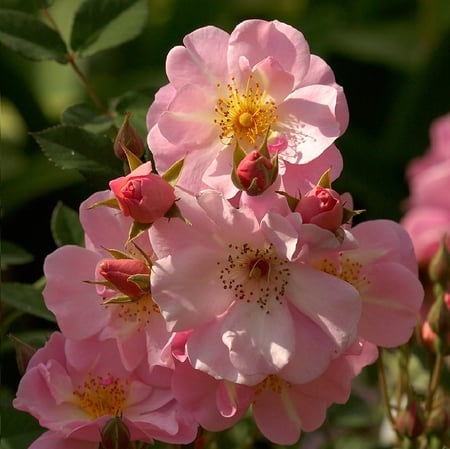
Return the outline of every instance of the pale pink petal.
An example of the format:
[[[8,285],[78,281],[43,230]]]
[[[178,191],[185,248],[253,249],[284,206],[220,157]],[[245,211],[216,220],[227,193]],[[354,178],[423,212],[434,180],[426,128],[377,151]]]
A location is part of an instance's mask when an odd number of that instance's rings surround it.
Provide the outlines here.
[[[59,248],[47,257],[44,262],[44,271],[47,281],[43,294],[46,305],[55,315],[62,332],[69,337],[78,339],[87,338],[98,333],[106,324],[109,319],[109,314],[96,292],[95,286],[86,282],[95,280],[95,270],[101,255],[83,248],[68,245]]]
[[[371,220],[363,222],[352,228],[351,232],[365,252],[369,252],[375,249],[381,256],[376,260],[387,260],[399,263],[408,268],[412,273],[417,274],[418,270],[414,254],[413,244],[410,237],[403,227],[397,223],[390,220]]]
[[[191,84],[187,84],[180,89],[166,111],[161,114],[158,124],[160,130],[163,136],[167,138],[172,144],[179,144],[179,142],[194,148],[201,146],[206,141],[211,141],[215,138],[218,139],[219,135],[219,128],[215,126],[214,119],[215,98],[201,87]]]
[[[300,438],[302,423],[297,410],[297,404],[294,402],[296,398],[293,394],[293,390],[286,387],[282,388],[281,394],[276,388],[268,387],[256,397],[253,406],[253,415],[256,425],[265,437],[270,441],[277,444],[288,445],[296,443]],[[315,404],[304,404],[310,406]],[[313,409],[310,408],[310,414]]]
[[[175,87],[171,84],[167,84],[158,90],[155,95],[154,102],[150,106],[147,112],[146,117],[146,123],[149,130],[156,124],[159,117],[161,113],[165,111],[176,95],[176,91]]]
[[[273,57],[281,66],[285,71],[290,72],[295,76],[295,86],[299,85],[309,66],[309,62],[310,54],[309,47],[303,35],[297,30],[289,25],[276,21],[271,22],[260,20],[248,20],[239,24],[230,35],[228,55],[229,65],[231,73],[236,75],[236,71],[242,54],[248,59],[250,66],[254,66],[262,60],[268,57]]]
[[[280,157],[289,162],[295,164],[308,162],[319,156],[325,149],[331,145],[340,134],[340,127],[334,115],[334,109],[336,104],[337,92],[335,88],[321,85],[311,85],[299,89],[291,94],[278,108],[279,121],[274,125],[273,129],[286,136],[290,146],[281,153]]]
[[[277,372],[287,364],[295,349],[294,328],[290,313],[285,304],[276,303],[274,298],[269,298],[273,303],[268,305],[268,310],[261,310],[257,303],[235,303],[228,310],[222,321],[223,336],[222,340],[229,350],[231,363],[244,375],[269,375]],[[277,326],[273,323],[283,323],[283,326]]]
[[[231,300],[228,292],[218,287],[219,277],[217,266],[213,261],[221,261],[221,255],[214,249],[196,246],[182,254],[178,254],[177,257],[168,256],[154,263],[151,277],[153,298],[160,307],[163,315],[167,322],[169,330],[174,331],[188,330],[193,327],[203,324],[225,311]],[[215,298],[206,302],[205,298]]]
[[[175,144],[171,143],[162,133],[158,125],[156,125],[148,132],[147,141],[149,148],[153,155],[156,162],[156,168],[159,173],[163,173],[176,162],[184,158],[189,151],[189,147],[182,142],[178,142]]]
[[[330,169],[330,180],[333,181],[338,178],[342,171],[343,165],[343,160],[342,155],[335,145],[332,145],[328,148],[316,158],[304,164],[293,164],[285,161],[286,170],[283,179],[284,190],[296,198],[300,194],[304,194],[317,184],[323,174]]]
[[[314,321],[293,308],[292,313],[292,318],[296,324],[295,331],[295,352],[288,364],[277,374],[284,379],[294,384],[309,382],[323,373],[327,368],[331,361],[341,350],[332,339],[330,339]]]
[[[293,90],[294,78],[293,74],[285,71],[278,61],[273,57],[267,57],[255,66],[254,73],[257,79],[261,80],[261,84],[266,92],[270,93],[270,97],[278,104],[282,102],[289,94]]]
[[[423,299],[423,287],[417,280],[417,276],[400,264],[386,262],[370,264],[364,268],[362,276],[369,281],[360,287],[361,295],[363,299],[363,309],[360,322],[358,326],[358,332],[361,337],[379,346],[388,347],[395,347],[405,343],[410,338],[419,317],[418,313]],[[384,324],[380,328],[380,323]]]
[[[413,242],[415,255],[420,264],[425,264],[429,262],[438,249],[443,235],[450,234],[450,211],[425,207],[416,207],[407,212],[402,219],[402,224],[409,234]]]
[[[287,294],[291,303],[313,321],[320,326],[324,333],[329,336],[336,346],[342,350],[346,349],[355,339],[357,326],[361,312],[361,302],[358,291],[351,285],[334,277],[304,265],[295,265],[292,269]]]
[[[79,440],[70,438],[66,438],[57,432],[47,431],[31,444],[28,449],[94,449],[98,449],[98,442],[89,441],[83,440]]]
[[[261,228],[270,242],[275,246],[277,253],[291,261],[297,248],[298,236],[297,231],[287,219],[276,213],[273,213],[269,211],[262,220],[261,224]]]
[[[184,47],[178,46],[173,48],[169,53],[167,57],[166,68],[169,79],[176,89],[181,88],[189,79],[189,83],[201,85],[211,85],[215,87],[217,80],[222,78],[226,69],[226,56],[229,34],[218,28],[211,26],[207,26],[196,30],[188,35],[183,39]]]

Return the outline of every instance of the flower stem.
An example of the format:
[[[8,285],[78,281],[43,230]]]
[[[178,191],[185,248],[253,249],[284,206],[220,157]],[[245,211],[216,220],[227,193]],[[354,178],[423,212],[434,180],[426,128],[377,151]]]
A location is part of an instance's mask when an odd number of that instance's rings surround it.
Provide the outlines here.
[[[386,411],[387,417],[390,423],[392,428],[396,435],[399,440],[400,436],[396,428],[396,423],[394,417],[392,413],[387,385],[384,367],[383,356],[383,351],[380,347],[379,356],[377,361],[378,377],[380,390],[382,395],[383,401]]]
[[[71,53],[67,55],[67,60],[81,81],[87,92],[90,97],[99,111],[104,114],[108,115],[109,113],[105,106],[96,94],[89,83],[87,79],[81,71],[78,66],[75,60],[75,54]]]
[[[439,352],[436,356],[433,368],[432,375],[431,373],[425,405],[426,421],[430,418],[433,402],[434,396],[436,392],[439,385],[440,377],[443,365],[443,357]]]

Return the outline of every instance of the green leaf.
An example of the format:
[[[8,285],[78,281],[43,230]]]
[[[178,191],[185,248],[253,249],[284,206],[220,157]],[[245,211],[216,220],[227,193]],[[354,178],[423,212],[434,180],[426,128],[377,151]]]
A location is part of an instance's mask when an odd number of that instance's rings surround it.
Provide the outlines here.
[[[84,246],[84,232],[80,223],[78,213],[72,209],[66,206],[61,202],[58,203],[53,212],[51,219],[51,229],[54,241],[59,246],[72,244],[80,246]]]
[[[17,410],[11,407],[2,407],[1,411],[2,421],[2,437],[0,440],[0,447],[3,449],[27,449],[31,444],[35,440],[44,432],[44,429],[40,427],[38,421],[32,416],[27,413]]]
[[[93,54],[103,50],[117,46],[138,36],[143,29],[147,21],[148,7],[146,0],[86,0],[80,7],[76,13],[72,29],[71,40],[71,45],[74,50],[85,56]]]
[[[8,266],[13,265],[19,265],[28,263],[33,260],[33,255],[21,247],[9,241],[1,241],[1,264],[2,270]]]
[[[0,10],[0,40],[5,46],[27,58],[34,60],[53,60],[59,63],[63,64],[67,63],[66,55],[67,51],[66,45],[59,34],[54,30],[38,19],[31,15],[23,13],[19,11],[7,10]]]
[[[2,301],[6,304],[22,311],[38,317],[43,318],[49,321],[56,322],[54,315],[46,308],[43,298],[42,293],[32,285],[13,282],[6,282],[2,284]]]
[[[57,166],[63,169],[74,169],[79,171],[95,188],[100,189],[106,188],[110,180],[123,175],[122,165],[120,160],[115,157],[113,149],[113,144],[111,140],[105,136],[92,133],[79,127],[61,125],[36,133],[32,134],[46,156],[50,160]]]
[[[114,120],[110,117],[104,115],[100,115],[96,109],[86,104],[76,104],[69,107],[63,112],[61,120],[62,124],[66,125],[82,127],[91,132],[100,132],[105,131],[114,124]]]

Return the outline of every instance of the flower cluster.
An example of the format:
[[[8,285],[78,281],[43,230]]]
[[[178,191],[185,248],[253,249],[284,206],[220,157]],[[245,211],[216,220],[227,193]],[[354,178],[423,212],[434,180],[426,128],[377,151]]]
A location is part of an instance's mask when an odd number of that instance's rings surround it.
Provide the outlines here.
[[[147,115],[148,143],[155,161],[142,163],[123,138],[119,146],[127,158],[131,172],[110,182],[110,190],[95,193],[80,205],[80,218],[85,234],[85,247],[65,245],[48,256],[43,267],[47,281],[44,293],[46,305],[55,314],[60,330],[32,357],[18,390],[15,407],[33,414],[48,431],[33,444],[31,449],[63,447],[85,449],[118,447],[118,441],[165,442],[183,444],[196,440],[200,428],[212,432],[228,429],[250,412],[263,435],[276,444],[294,444],[302,432],[320,427],[331,404],[347,402],[352,381],[363,367],[376,361],[379,346],[391,348],[407,342],[412,333],[423,298],[413,247],[406,231],[398,224],[384,219],[352,224],[353,212],[351,195],[337,193],[331,186],[342,170],[342,157],[334,142],[345,131],[349,118],[343,89],[336,83],[332,70],[319,56],[311,55],[306,40],[298,30],[278,21],[246,20],[229,33],[211,26],[195,30],[167,55],[168,84],[158,91]]]
[[[431,348],[447,354],[450,353],[450,202],[447,192],[450,185],[450,113],[435,119],[430,128],[430,146],[424,155],[412,161],[408,167],[407,174],[410,190],[410,196],[407,203],[408,209],[402,220],[402,224],[409,233],[412,239],[417,259],[422,268],[427,300],[424,304],[422,312],[424,318],[422,326],[422,338]]]

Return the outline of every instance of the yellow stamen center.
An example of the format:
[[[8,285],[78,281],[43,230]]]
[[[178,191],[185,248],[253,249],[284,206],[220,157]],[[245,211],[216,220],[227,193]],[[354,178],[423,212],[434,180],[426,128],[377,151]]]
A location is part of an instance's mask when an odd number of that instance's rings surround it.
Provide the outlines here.
[[[124,407],[126,403],[126,392],[127,382],[123,383],[121,379],[116,378],[109,373],[104,376],[94,376],[89,371],[83,384],[79,386],[73,393],[75,397],[75,402],[86,412],[95,419],[105,415],[112,416],[116,416]]]
[[[233,77],[231,84],[226,85],[227,95],[224,97],[220,96],[217,101],[215,111],[219,117],[214,120],[214,123],[218,124],[221,129],[220,140],[226,144],[230,144],[235,137],[242,146],[254,145],[259,138],[264,138],[269,128],[277,119],[275,103],[268,98],[266,91],[262,90],[258,82],[254,82],[252,76],[250,76],[244,91],[241,92]],[[219,90],[222,87],[218,85]]]

